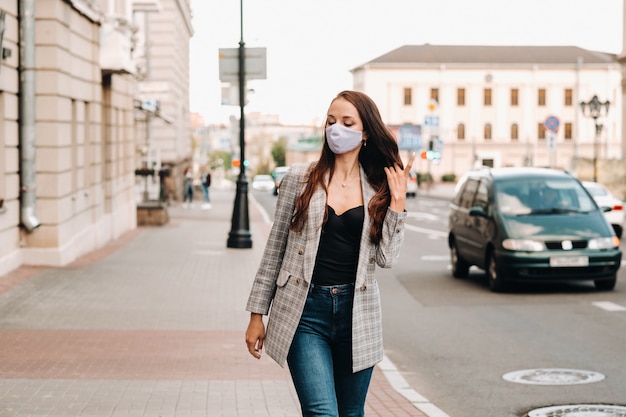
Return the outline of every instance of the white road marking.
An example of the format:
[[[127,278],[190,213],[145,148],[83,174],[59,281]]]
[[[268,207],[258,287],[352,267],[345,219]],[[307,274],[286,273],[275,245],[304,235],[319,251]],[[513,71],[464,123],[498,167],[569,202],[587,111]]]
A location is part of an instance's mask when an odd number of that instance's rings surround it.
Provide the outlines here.
[[[449,261],[450,259],[450,255],[426,255],[421,257],[421,259],[425,261]]]
[[[273,222],[272,221],[269,215],[262,205],[258,202],[258,200],[254,198],[254,196],[250,193],[248,197],[249,197],[249,199],[253,204],[259,211],[262,216],[263,219],[266,224],[271,226]]]
[[[435,230],[424,228],[407,224],[405,226],[408,230],[429,235],[430,238],[447,238],[448,234],[447,232],[443,232]]]
[[[408,212],[406,217],[432,221],[436,221],[441,217],[426,212]]]
[[[612,312],[621,311],[626,311],[626,307],[620,305],[612,302],[606,301],[599,301],[591,303],[593,304],[593,305],[606,311]]]
[[[451,417],[434,405],[426,398],[411,388],[410,386],[388,357],[384,355],[383,359],[377,366],[380,368],[390,384],[398,393],[404,397],[417,409],[424,413],[428,417]]]

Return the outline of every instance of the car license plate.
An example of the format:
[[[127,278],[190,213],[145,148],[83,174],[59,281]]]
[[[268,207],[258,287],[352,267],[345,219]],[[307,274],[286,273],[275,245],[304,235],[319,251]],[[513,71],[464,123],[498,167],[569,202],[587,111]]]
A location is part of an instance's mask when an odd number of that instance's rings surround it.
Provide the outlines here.
[[[588,256],[554,256],[550,258],[550,267],[585,267],[589,265]]]

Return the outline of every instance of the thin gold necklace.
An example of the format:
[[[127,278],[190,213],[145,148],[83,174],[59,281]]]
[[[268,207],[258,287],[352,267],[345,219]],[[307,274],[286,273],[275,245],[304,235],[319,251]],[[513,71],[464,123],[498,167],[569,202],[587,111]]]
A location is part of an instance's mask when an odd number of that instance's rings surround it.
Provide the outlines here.
[[[359,175],[357,175],[344,182],[340,182],[342,188],[345,188],[348,184],[354,180],[354,179],[359,177]]]

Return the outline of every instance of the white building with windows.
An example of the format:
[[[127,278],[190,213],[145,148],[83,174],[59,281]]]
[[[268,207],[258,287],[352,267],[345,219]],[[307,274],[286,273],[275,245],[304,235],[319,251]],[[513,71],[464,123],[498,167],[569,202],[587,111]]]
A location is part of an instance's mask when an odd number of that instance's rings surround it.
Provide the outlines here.
[[[422,149],[427,149],[430,138],[439,138],[443,144],[440,161],[416,160],[415,169],[421,172],[431,172],[435,180],[448,173],[461,174],[476,165],[499,166],[545,166],[574,169],[588,159],[622,159],[622,78],[620,65],[615,55],[568,46],[477,46],[453,45],[439,46],[426,44],[403,46],[353,69],[354,88],[366,92],[378,105],[384,120],[391,125],[414,124],[421,127]],[[601,102],[610,101],[609,112],[603,111],[596,123],[602,126],[597,135],[594,120],[582,113],[580,101],[589,101],[595,94]],[[546,129],[546,120],[558,121],[558,129],[553,133]]]

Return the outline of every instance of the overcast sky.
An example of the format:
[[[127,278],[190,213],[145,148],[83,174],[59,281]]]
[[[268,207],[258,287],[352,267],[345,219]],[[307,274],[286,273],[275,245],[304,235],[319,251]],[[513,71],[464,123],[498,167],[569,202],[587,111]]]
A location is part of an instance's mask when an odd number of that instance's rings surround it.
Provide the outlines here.
[[[248,81],[248,88],[254,89],[245,110],[279,115],[282,123],[309,123],[313,120],[322,120],[330,101],[340,90],[352,88],[351,69],[401,46],[429,43],[434,45],[457,44],[488,45],[571,45],[604,52],[617,53],[622,52],[623,0],[316,0],[243,0],[243,37],[246,47],[267,47],[267,80]],[[230,114],[239,115],[239,107],[222,106],[218,64],[219,48],[238,48],[240,39],[240,1],[191,0],[194,34],[191,40],[190,75],[190,108],[204,117],[206,124],[227,121]]]

